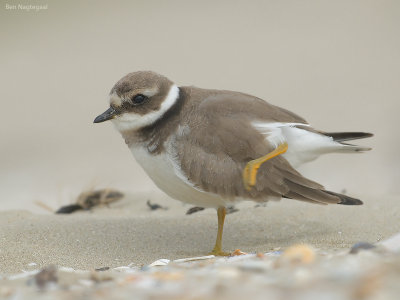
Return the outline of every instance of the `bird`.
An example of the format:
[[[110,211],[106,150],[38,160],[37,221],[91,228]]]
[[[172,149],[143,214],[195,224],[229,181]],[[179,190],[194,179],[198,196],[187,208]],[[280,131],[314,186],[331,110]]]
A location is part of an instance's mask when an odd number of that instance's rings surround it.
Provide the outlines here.
[[[365,132],[326,132],[315,129],[304,119],[291,111],[269,103],[261,98],[236,91],[205,89],[192,86],[179,86],[163,75],[150,71],[136,71],[128,74],[121,78],[112,88],[109,95],[109,108],[94,119],[94,124],[110,120],[122,136],[137,162],[144,170],[158,188],[174,199],[197,206],[215,208],[217,212],[218,226],[216,242],[210,254],[222,257],[231,253],[222,251],[222,239],[226,208],[241,201],[248,200],[263,202],[285,198],[318,204],[362,205],[362,200],[327,190],[320,184],[303,176],[298,170],[299,165],[314,160],[325,153],[358,153],[368,151],[372,148],[348,144],[349,140],[371,137],[373,134]]]

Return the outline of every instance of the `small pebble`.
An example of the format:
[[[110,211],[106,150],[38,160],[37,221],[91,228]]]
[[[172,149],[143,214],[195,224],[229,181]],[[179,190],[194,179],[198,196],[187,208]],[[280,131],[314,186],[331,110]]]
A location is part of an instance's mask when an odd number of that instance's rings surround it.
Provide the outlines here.
[[[90,275],[90,280],[96,283],[99,283],[107,281],[112,281],[113,279],[113,277],[108,273],[92,271]]]
[[[237,256],[249,254],[244,252],[243,252],[239,249],[237,249],[231,253],[231,256]]]
[[[103,267],[95,269],[95,271],[106,271],[110,269],[110,267]]]
[[[371,249],[376,248],[376,246],[367,242],[360,242],[355,244],[354,244],[350,250],[350,254],[356,254],[362,250],[367,250]]]
[[[261,259],[265,257],[264,253],[260,252],[259,251],[256,255],[256,257]]]
[[[288,248],[283,252],[282,259],[286,260],[292,263],[296,263],[307,264],[311,263],[315,261],[315,252],[310,246],[302,244],[298,244],[300,245],[295,245]]]
[[[48,285],[52,284],[56,284],[58,281],[57,272],[57,268],[53,265],[49,265],[51,266],[46,267],[34,276],[34,280],[39,289],[43,289],[47,288]]]

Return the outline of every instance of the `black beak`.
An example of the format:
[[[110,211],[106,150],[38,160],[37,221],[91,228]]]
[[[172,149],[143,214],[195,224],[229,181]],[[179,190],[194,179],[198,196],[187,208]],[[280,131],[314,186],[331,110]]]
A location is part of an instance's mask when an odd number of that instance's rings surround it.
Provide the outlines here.
[[[98,123],[103,122],[108,120],[113,119],[116,114],[116,111],[112,108],[111,107],[103,113],[98,116],[94,119],[94,123]]]

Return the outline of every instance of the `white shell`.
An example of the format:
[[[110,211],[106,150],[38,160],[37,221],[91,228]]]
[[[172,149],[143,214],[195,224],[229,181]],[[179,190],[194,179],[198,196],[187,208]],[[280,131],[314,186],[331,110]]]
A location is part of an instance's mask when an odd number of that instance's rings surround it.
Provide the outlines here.
[[[169,264],[170,260],[168,259],[159,259],[155,261],[149,265],[148,265],[149,267],[160,266],[164,266]]]

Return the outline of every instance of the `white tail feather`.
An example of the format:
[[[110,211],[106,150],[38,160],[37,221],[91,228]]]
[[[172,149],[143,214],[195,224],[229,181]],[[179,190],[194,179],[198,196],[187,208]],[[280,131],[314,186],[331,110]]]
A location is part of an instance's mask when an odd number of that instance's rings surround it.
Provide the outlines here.
[[[290,123],[266,123],[256,122],[252,124],[256,130],[265,135],[267,140],[276,147],[283,142],[287,142],[288,146],[288,150],[283,155],[293,167],[297,167],[304,163],[314,160],[323,154],[337,152],[353,153],[370,150],[370,148],[341,143],[333,140],[333,138],[328,136],[296,127],[297,126],[309,126],[308,124]]]

